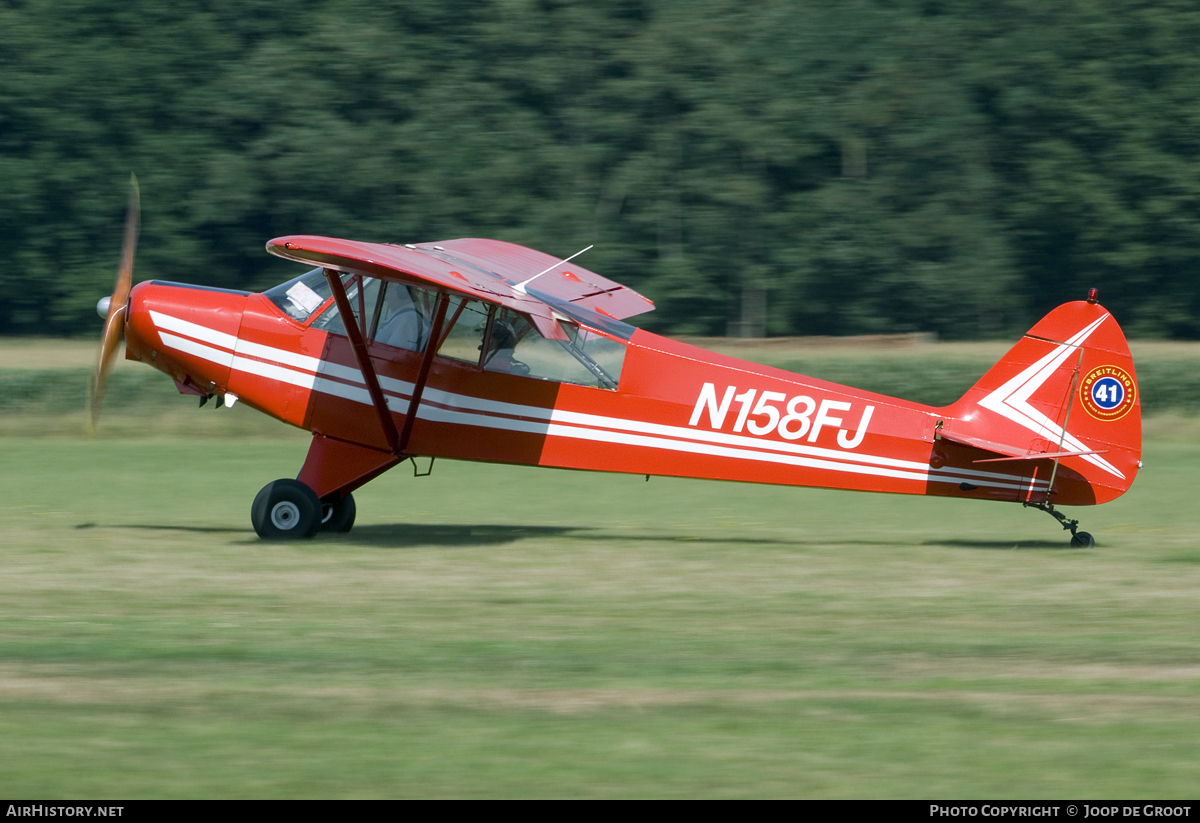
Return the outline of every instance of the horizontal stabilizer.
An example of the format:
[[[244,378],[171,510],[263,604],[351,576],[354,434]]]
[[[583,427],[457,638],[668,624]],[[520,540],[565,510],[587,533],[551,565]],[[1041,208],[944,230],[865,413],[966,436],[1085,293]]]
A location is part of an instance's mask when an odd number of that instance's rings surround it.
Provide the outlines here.
[[[1047,453],[1034,453],[1021,456],[1011,456],[974,460],[973,463],[985,463],[1024,460],[1052,459],[1068,457],[1104,454],[1109,452],[1108,448],[1103,450],[1085,451],[1063,451]]]
[[[938,439],[941,439],[1006,456],[1007,459],[1021,459],[1026,454],[1025,450],[1009,445],[995,442],[980,438],[947,431],[943,428],[938,431]]]

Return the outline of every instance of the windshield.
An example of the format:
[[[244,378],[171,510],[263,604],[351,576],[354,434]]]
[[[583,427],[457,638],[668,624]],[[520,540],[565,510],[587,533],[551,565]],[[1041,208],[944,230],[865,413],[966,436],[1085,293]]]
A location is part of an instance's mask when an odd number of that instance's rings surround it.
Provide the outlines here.
[[[302,323],[328,300],[332,292],[321,268],[317,268],[268,290],[264,293],[272,302],[293,319]]]

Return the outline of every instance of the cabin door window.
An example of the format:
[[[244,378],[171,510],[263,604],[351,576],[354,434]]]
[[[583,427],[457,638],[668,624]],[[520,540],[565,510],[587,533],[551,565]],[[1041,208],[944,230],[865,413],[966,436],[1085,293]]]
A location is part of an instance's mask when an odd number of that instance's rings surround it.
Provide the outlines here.
[[[569,339],[564,341],[545,339],[524,316],[506,309],[498,309],[494,313],[485,344],[485,370],[608,389],[617,389],[625,352],[625,345],[571,322],[560,322]]]
[[[424,351],[432,325],[433,312],[436,302],[436,293],[394,282],[387,282],[382,289],[382,300],[378,302],[379,309],[373,336],[375,342],[412,351]]]
[[[483,341],[489,318],[489,306],[483,302],[459,297],[451,297],[447,310],[446,321],[448,328],[443,334],[437,355],[478,366],[480,364],[483,350]]]

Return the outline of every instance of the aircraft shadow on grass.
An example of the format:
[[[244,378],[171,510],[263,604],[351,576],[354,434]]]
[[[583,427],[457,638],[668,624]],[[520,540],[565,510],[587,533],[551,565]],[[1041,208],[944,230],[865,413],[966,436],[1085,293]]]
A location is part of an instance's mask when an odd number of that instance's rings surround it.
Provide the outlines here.
[[[423,546],[464,547],[483,545],[500,545],[531,537],[543,537],[582,538],[589,529],[574,527],[523,526],[483,524],[470,525],[418,524],[397,523],[380,525],[363,525],[356,527],[352,533],[336,535],[339,543],[392,548],[407,548]],[[168,531],[201,534],[245,535],[247,544],[262,544],[249,529],[155,524],[115,524],[107,528],[155,531]],[[99,524],[86,523],[77,525],[77,529],[99,528]]]
[[[723,535],[712,536],[681,532],[667,532],[657,533],[606,531],[590,527],[492,524],[430,524],[396,523],[387,524],[357,525],[352,532],[335,536],[339,543],[397,549],[436,546],[449,548],[507,544],[528,538],[553,538],[573,542],[643,542],[773,546],[782,547],[806,545],[814,541],[799,541],[765,537],[761,538]],[[108,528],[205,534],[246,535],[245,544],[257,544],[261,542],[246,529],[158,524],[114,524]],[[78,529],[102,528],[99,523],[83,523],[74,527]],[[319,534],[316,541],[323,542]]]
[[[707,545],[752,546],[800,549],[828,544],[874,546],[892,545],[890,540],[830,540],[822,538],[801,539],[769,536],[757,537],[722,534],[712,535],[681,531],[656,532],[608,530],[584,526],[556,526],[477,524],[426,524],[397,523],[356,526],[353,532],[336,536],[339,542],[379,547],[402,548],[429,546],[460,547],[509,544],[525,538],[556,538],[565,542],[686,543]],[[989,550],[1031,550],[1068,548],[1060,541],[1043,540],[999,541],[998,540],[952,540],[927,541],[922,545]]]
[[[566,541],[595,542],[615,541],[800,547],[812,544],[827,544],[825,540],[793,540],[766,537],[704,536],[679,532],[649,533],[606,532],[592,527],[487,524],[426,524],[396,523],[358,526],[351,533],[338,535],[339,542],[384,548],[410,548],[436,546],[449,548],[507,544],[528,538],[556,538]],[[922,545],[964,549],[1009,551],[1038,550],[1070,550],[1069,544],[1050,540],[993,540],[945,539],[923,541]],[[116,524],[110,528],[158,531],[171,531],[200,534],[246,535],[248,544],[260,543],[244,529],[196,526],[144,524]],[[888,541],[836,541],[864,545],[882,545]],[[88,529],[102,527],[95,523],[81,523],[75,529]]]
[[[238,534],[246,532],[245,528],[237,528],[167,525],[143,524],[119,524],[105,525],[94,523],[83,523],[75,526],[76,530],[102,528],[156,531],[172,531],[202,534]]]
[[[960,539],[939,540],[924,541],[921,545],[984,550],[1075,550],[1067,543],[1062,541],[1040,540],[982,540]]]
[[[616,542],[633,543],[642,542],[777,546],[791,545],[791,541],[778,538],[757,538],[722,535],[710,536],[678,532],[647,533],[641,532],[606,531],[592,527],[499,525],[493,524],[458,525],[434,524],[388,524],[358,526],[349,534],[338,536],[338,540],[346,543],[400,548],[422,546],[467,546],[504,544],[527,538],[553,538],[573,542]]]
[[[445,547],[446,548],[509,544],[525,538],[551,538],[578,539],[578,533],[588,530],[574,527],[485,524],[427,524],[395,523],[356,526],[351,533],[337,535],[338,542],[385,548]]]

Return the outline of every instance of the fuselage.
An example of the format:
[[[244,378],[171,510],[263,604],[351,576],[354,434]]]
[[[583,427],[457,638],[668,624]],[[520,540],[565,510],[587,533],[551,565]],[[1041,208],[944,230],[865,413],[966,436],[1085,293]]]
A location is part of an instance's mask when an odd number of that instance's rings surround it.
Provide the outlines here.
[[[416,415],[403,454],[564,468],[1037,503],[1047,500],[1049,460],[980,463],[979,450],[938,438],[943,426],[953,426],[952,409],[929,407],[719,355],[616,322],[583,331],[606,346],[614,385],[587,377],[557,379],[498,366],[481,354],[493,326],[467,329],[455,356],[433,355],[420,403],[411,408],[423,352],[370,338],[383,328],[381,308],[370,318],[365,296],[359,322],[389,412],[399,430],[411,409]],[[317,327],[329,300],[300,320],[280,307],[277,297],[151,281],[134,287],[127,317],[127,357],[143,361],[171,376],[185,393],[231,397],[325,440],[385,455],[391,449],[347,334]],[[1114,496],[1065,465],[1058,468],[1053,503],[1088,505]],[[478,347],[471,347],[474,333],[483,334]],[[451,340],[449,328],[440,342],[444,348]]]

